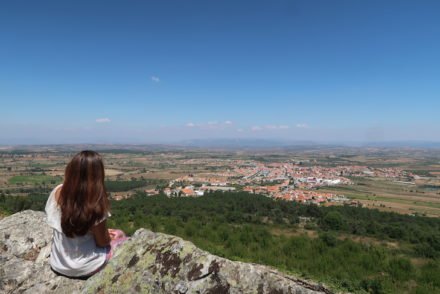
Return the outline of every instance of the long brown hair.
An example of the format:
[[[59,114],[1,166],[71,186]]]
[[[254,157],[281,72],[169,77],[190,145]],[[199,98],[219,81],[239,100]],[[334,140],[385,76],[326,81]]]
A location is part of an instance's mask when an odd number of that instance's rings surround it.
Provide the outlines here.
[[[109,202],[104,184],[105,175],[103,162],[101,157],[97,152],[86,150],[75,155],[68,164],[65,171],[65,177],[58,201],[61,209],[61,227],[65,235],[72,238],[75,236],[82,236],[86,234],[90,228],[103,218],[109,210]]]

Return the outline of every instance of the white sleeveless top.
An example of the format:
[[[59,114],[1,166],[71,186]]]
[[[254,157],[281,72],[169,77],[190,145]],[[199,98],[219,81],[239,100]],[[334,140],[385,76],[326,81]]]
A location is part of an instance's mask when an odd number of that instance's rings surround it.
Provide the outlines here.
[[[86,235],[72,238],[67,237],[62,231],[61,224],[61,211],[55,199],[55,191],[63,184],[59,185],[51,192],[46,204],[45,210],[47,223],[53,228],[53,236],[50,259],[50,265],[55,271],[67,276],[76,277],[86,276],[92,273],[105,263],[106,257],[106,248],[98,247],[95,242],[93,234],[89,231]]]

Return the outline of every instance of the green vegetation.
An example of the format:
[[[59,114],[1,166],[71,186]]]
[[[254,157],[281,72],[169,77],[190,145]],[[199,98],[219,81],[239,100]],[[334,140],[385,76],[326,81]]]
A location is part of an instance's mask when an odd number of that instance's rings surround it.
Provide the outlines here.
[[[112,202],[112,216],[109,220],[109,226],[119,228],[131,234],[140,227],[176,235],[193,242],[198,246],[213,253],[227,258],[270,265],[285,271],[328,284],[336,289],[360,293],[435,293],[440,291],[440,220],[436,218],[417,217],[355,207],[322,207],[301,205],[292,202],[276,201],[267,197],[242,193],[230,193],[214,192],[198,198],[168,198],[162,195],[150,197],[141,192],[129,200]],[[0,209],[8,205],[14,208],[9,211],[25,208],[27,204],[14,204],[8,196],[0,199]],[[314,228],[315,232],[311,237],[301,226],[300,217],[306,217],[310,221],[305,227]],[[44,209],[44,198],[36,199],[33,209]],[[387,246],[391,242],[396,246]]]
[[[31,194],[28,196],[6,196],[2,193],[0,196],[0,215],[3,214],[9,215],[20,211],[29,209],[34,210],[44,210],[44,209],[49,193],[40,194],[38,193]]]
[[[62,178],[60,177],[48,176],[50,175],[35,174],[37,175],[20,175],[14,176],[9,179],[9,183],[12,184],[55,184],[61,182]]]
[[[313,279],[325,282],[337,288],[348,291],[378,293],[402,293],[401,289],[408,289],[407,293],[432,293],[440,290],[440,220],[432,218],[415,217],[353,207],[327,207],[305,206],[290,202],[276,201],[263,196],[249,195],[245,193],[225,193],[217,192],[198,198],[182,198],[170,199],[164,196],[148,197],[141,193],[132,199],[113,203],[113,216],[109,221],[110,226],[120,228],[131,234],[138,228],[143,227],[179,236],[192,241],[198,246],[218,255],[233,259],[266,264]],[[311,217],[318,232],[317,240],[301,233],[298,225],[300,216]],[[288,234],[273,234],[275,230],[296,230],[300,233],[292,236]],[[355,242],[350,236],[368,237],[369,241]],[[386,241],[400,244],[395,248],[390,248],[385,245]],[[412,263],[410,258],[417,258],[423,261],[422,265]],[[343,235],[347,238],[337,238]]]
[[[145,187],[151,185],[158,186],[162,186],[167,182],[163,180],[159,179],[145,179],[143,180],[121,181],[105,181],[105,185],[108,192],[119,192],[126,191],[142,187]]]

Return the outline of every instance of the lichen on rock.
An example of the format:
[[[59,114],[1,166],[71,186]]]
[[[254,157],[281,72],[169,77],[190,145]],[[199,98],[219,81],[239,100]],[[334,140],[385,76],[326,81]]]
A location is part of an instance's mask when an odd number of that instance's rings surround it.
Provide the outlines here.
[[[142,229],[137,230],[131,238],[116,250],[114,256],[103,270],[86,281],[71,279],[58,276],[51,271],[48,262],[52,232],[45,222],[44,212],[24,211],[0,220],[0,292],[11,293],[201,293],[329,293],[325,287],[284,274],[267,266],[233,261],[213,255],[178,237]]]

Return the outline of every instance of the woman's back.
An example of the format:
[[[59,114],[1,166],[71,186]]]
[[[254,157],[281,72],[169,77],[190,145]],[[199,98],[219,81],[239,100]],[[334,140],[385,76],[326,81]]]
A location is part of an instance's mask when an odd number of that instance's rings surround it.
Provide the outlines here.
[[[82,236],[76,236],[72,238],[67,237],[63,232],[61,226],[61,211],[57,201],[57,193],[62,185],[58,185],[51,193],[46,204],[47,223],[53,228],[53,242],[51,251],[50,264],[55,271],[64,275],[74,277],[80,277],[89,275],[102,266],[105,262],[108,248],[102,247],[97,247],[93,234],[89,232]]]

